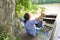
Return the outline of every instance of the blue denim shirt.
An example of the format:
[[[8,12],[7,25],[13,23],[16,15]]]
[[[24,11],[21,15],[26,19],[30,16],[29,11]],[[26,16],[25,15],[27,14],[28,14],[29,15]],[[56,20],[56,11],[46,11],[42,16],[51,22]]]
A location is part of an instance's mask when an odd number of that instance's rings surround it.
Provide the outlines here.
[[[25,23],[24,23],[26,31],[28,31],[26,32],[32,35],[32,36],[36,36],[36,29],[35,24],[39,23],[35,20],[29,20]],[[24,19],[22,18],[18,19],[22,22],[24,22]]]

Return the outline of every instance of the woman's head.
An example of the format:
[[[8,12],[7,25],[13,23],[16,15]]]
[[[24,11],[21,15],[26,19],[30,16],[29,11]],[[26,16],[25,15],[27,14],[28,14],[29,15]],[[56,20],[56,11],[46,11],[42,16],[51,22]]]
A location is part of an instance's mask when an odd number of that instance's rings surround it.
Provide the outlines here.
[[[29,13],[25,13],[24,17],[25,21],[23,22],[27,23],[25,22],[30,19],[30,17]]]

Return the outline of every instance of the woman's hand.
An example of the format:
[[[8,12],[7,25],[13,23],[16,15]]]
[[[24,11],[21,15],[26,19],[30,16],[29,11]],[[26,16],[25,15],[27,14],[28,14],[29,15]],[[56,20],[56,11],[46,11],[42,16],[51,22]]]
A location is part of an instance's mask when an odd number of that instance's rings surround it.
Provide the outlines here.
[[[41,10],[41,15],[35,19],[37,20],[35,21],[41,21],[39,20],[43,17],[47,17],[46,16]]]
[[[46,16],[43,12],[41,15],[42,17],[46,17]]]
[[[46,17],[45,12],[44,14],[41,10],[41,17]]]

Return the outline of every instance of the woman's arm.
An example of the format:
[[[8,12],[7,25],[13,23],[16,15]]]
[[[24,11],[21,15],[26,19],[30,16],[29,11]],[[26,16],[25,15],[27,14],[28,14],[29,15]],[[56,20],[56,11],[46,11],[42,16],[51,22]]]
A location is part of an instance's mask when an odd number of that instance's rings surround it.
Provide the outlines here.
[[[35,19],[37,20],[35,21],[40,21],[41,18],[46,16],[44,15],[46,14],[42,13],[42,12],[41,10],[41,15]]]
[[[15,15],[21,22],[24,22],[25,19],[24,18],[20,18],[16,12]]]

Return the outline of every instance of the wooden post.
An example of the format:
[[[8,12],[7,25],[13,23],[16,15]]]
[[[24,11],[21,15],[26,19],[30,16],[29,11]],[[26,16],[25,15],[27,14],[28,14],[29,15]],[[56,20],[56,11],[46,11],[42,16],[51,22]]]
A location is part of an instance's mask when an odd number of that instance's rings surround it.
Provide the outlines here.
[[[50,40],[53,40],[55,31],[56,27],[56,22],[55,20],[53,28],[51,32],[51,35]]]

